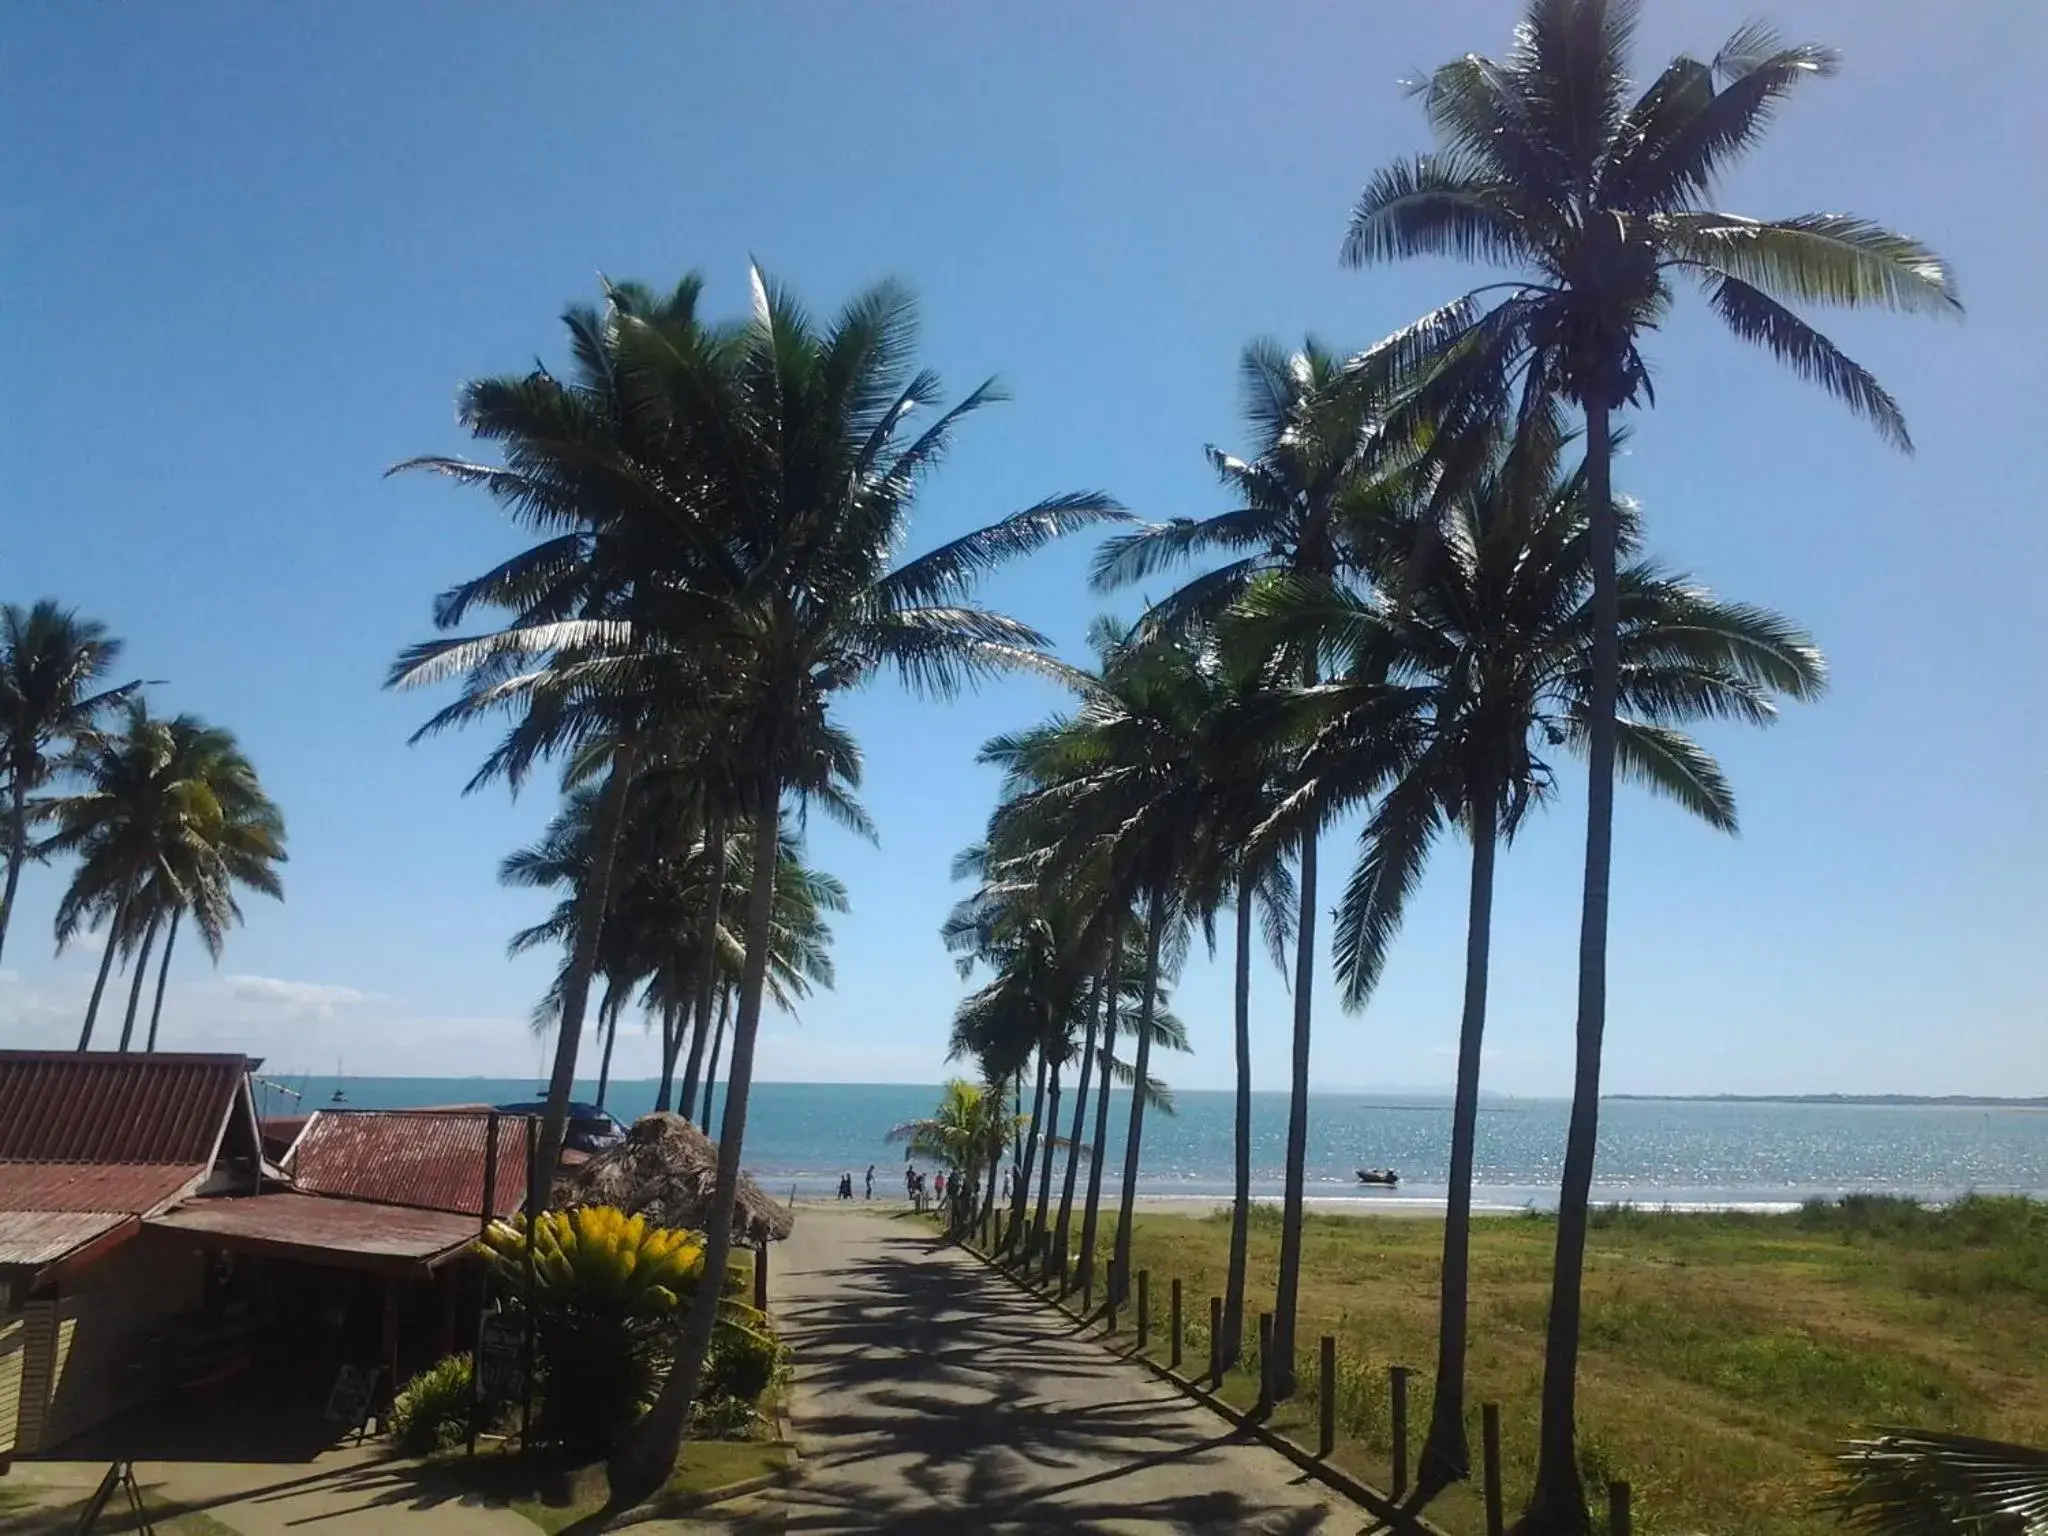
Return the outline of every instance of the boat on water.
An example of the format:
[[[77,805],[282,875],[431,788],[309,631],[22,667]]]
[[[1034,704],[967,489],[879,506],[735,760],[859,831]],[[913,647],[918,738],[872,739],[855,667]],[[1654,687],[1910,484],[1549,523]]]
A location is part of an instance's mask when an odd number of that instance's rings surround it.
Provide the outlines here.
[[[1362,1185],[1373,1187],[1392,1188],[1398,1186],[1399,1180],[1398,1173],[1391,1169],[1357,1169],[1356,1174],[1358,1182]]]

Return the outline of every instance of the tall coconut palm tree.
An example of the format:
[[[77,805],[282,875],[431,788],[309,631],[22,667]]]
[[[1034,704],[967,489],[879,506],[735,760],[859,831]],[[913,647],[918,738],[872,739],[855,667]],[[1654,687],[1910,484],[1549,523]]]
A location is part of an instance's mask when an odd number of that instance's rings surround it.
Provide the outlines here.
[[[1212,640],[1204,643],[1200,665],[1190,672],[1194,724],[1189,742],[1190,764],[1205,789],[1203,827],[1189,874],[1190,905],[1201,914],[1212,956],[1215,950],[1214,915],[1226,903],[1233,908],[1233,1058],[1234,1066],[1232,1227],[1227,1260],[1222,1333],[1216,1352],[1220,1368],[1232,1367],[1241,1355],[1246,1307],[1251,1178],[1252,1092],[1250,1018],[1255,924],[1274,963],[1285,971],[1299,898],[1280,844],[1257,835],[1279,809],[1281,792],[1290,786],[1310,715],[1293,690],[1277,689],[1264,659],[1221,647]]]
[[[1266,340],[1247,346],[1239,365],[1242,412],[1254,439],[1254,457],[1246,460],[1210,447],[1209,458],[1235,505],[1206,519],[1178,518],[1105,541],[1094,567],[1093,582],[1101,591],[1133,584],[1197,556],[1223,554],[1226,563],[1194,577],[1147,612],[1148,630],[1174,632],[1195,624],[1214,626],[1263,573],[1282,572],[1312,579],[1336,579],[1347,567],[1338,520],[1340,506],[1359,486],[1411,463],[1414,450],[1380,431],[1388,400],[1386,386],[1397,374],[1385,367],[1367,370],[1311,338],[1295,353]],[[1280,1395],[1293,1391],[1312,1050],[1317,887],[1317,831],[1306,824],[1296,850],[1298,879],[1289,1108],[1283,1191],[1283,1219],[1269,1364]],[[1312,651],[1274,659],[1298,681],[1314,683],[1317,658]]]
[[[151,716],[142,699],[130,697],[118,732],[99,732],[74,761],[83,785],[48,808],[57,828],[37,851],[74,854],[79,861],[56,913],[56,935],[60,950],[84,929],[106,923],[106,943],[78,1046],[87,1050],[115,955],[132,954],[136,964],[120,1049],[130,1044],[149,950],[161,922],[188,912],[212,949],[238,911],[232,891],[237,884],[280,896],[274,864],[282,859],[282,820],[264,795],[232,735],[185,714],[168,720]]]
[[[720,660],[717,696],[733,763],[749,765],[741,809],[755,823],[755,860],[746,912],[746,963],[737,1000],[706,1266],[718,1273],[728,1251],[766,971],[775,869],[772,852],[786,792],[802,781],[837,698],[887,670],[923,692],[944,696],[982,678],[1026,667],[1059,673],[1036,630],[965,601],[981,574],[1071,531],[1123,515],[1112,498],[1092,492],[1058,495],[897,565],[921,485],[964,418],[999,395],[986,383],[913,435],[908,423],[941,399],[936,376],[913,368],[916,306],[906,290],[886,283],[857,296],[829,325],[816,323],[794,296],[755,270],[751,276],[753,313],[720,364],[651,372],[645,388],[687,419],[719,517],[721,563],[703,584],[705,621],[695,642]],[[640,1432],[611,1465],[613,1502],[638,1502],[665,1479],[680,1444],[715,1319],[715,1288],[705,1287],[687,1317],[673,1369]]]
[[[166,931],[144,1049],[155,1051],[167,981],[177,938],[186,918],[191,918],[207,955],[217,963],[224,948],[228,928],[243,920],[237,890],[246,889],[281,900],[284,892],[276,866],[286,862],[284,820],[230,731],[201,726],[182,717],[171,722],[172,733],[180,737],[179,755],[191,761],[190,775],[204,782],[220,815],[176,881],[161,880],[145,904]],[[122,1039],[133,1031],[133,1001]]]
[[[1902,411],[1879,382],[1789,307],[1801,303],[1952,313],[1960,308],[1948,267],[1925,245],[1850,214],[1812,214],[1763,221],[1711,208],[1720,174],[1757,143],[1777,108],[1805,82],[1834,73],[1838,57],[1825,47],[1786,45],[1766,26],[1745,25],[1708,61],[1680,55],[1638,94],[1626,73],[1637,12],[1635,0],[1531,0],[1510,52],[1500,60],[1471,55],[1438,69],[1420,91],[1440,151],[1382,168],[1359,195],[1342,253],[1350,266],[1417,255],[1447,255],[1508,268],[1511,279],[1453,301],[1404,334],[1403,348],[1444,358],[1429,395],[1488,416],[1516,389],[1530,411],[1555,394],[1583,410],[1594,563],[1597,640],[1588,745],[1589,787],[1573,1107],[1561,1186],[1539,1456],[1528,1521],[1536,1531],[1582,1529],[1586,1519],[1575,1454],[1575,1385],[1587,1209],[1595,1151],[1602,1038],[1618,677],[1617,526],[1610,515],[1613,416],[1649,398],[1650,373],[1639,344],[1669,313],[1675,280],[1692,281],[1733,334],[1765,349],[1870,421],[1893,444],[1910,446]]]
[[[688,801],[659,775],[644,772],[633,783],[598,948],[597,972],[604,982],[600,1011],[608,1023],[604,1055],[609,1060],[612,1033],[637,987],[651,1009],[681,1001],[681,988],[694,989],[699,913],[718,896],[703,846],[687,823]],[[556,1021],[581,903],[581,883],[589,876],[603,789],[587,783],[569,787],[560,810],[536,842],[507,856],[500,866],[500,882],[517,887],[558,889],[565,892],[547,918],[514,934],[507,947],[515,955],[550,944],[564,947],[564,964],[534,1012],[535,1027],[546,1030]],[[835,981],[825,914],[848,911],[846,890],[836,878],[806,866],[795,827],[786,827],[782,834],[767,986],[774,1004],[788,1012],[816,986],[829,989]],[[751,829],[742,825],[726,841],[722,853],[727,900],[745,891],[752,860]],[[743,962],[736,939],[721,928],[715,936],[714,976],[727,985],[736,982]],[[673,1051],[665,1049],[665,1066],[673,1068]]]
[[[90,744],[103,718],[140,685],[133,682],[113,688],[99,686],[121,653],[122,642],[108,635],[104,626],[46,599],[25,610],[14,603],[0,608],[0,774],[4,774],[7,794],[7,845],[4,889],[0,889],[0,947],[3,951],[23,865],[29,857],[29,797],[49,781],[67,753]]]
[[[438,629],[458,629],[478,610],[500,610],[508,619],[497,631],[416,644],[395,661],[386,685],[405,689],[461,680],[461,696],[431,717],[414,738],[505,714],[513,723],[466,787],[471,791],[502,778],[517,792],[536,763],[555,756],[594,755],[606,782],[568,968],[537,1157],[537,1180],[548,1189],[559,1156],[614,860],[631,782],[646,756],[675,739],[714,740],[706,705],[725,686],[715,674],[716,653],[699,644],[704,591],[729,565],[716,539],[716,514],[693,429],[716,425],[672,407],[660,388],[666,370],[700,378],[717,374],[728,338],[698,320],[701,280],[693,274],[663,297],[631,284],[607,285],[603,310],[573,305],[564,316],[574,365],[566,381],[546,371],[472,381],[460,393],[457,418],[476,440],[501,444],[502,465],[443,455],[408,460],[391,471],[425,470],[485,489],[517,525],[541,534],[539,542],[439,597],[432,616]]]
[[[1010,758],[1014,813],[1025,819],[1042,818],[1059,832],[1047,869],[1056,876],[1098,857],[1141,911],[1145,953],[1131,1070],[1138,1085],[1149,1082],[1161,977],[1174,973],[1186,942],[1186,895],[1192,855],[1202,833],[1209,790],[1191,756],[1202,722],[1203,692],[1199,660],[1185,645],[1162,638],[1141,644],[1133,633],[1099,620],[1091,636],[1098,651],[1099,674],[1071,721],[983,749],[983,759]],[[1130,1246],[1147,1095],[1132,1095],[1110,1290],[1119,1299],[1128,1290]]]
[[[1075,889],[1048,890],[1032,878],[1028,861],[1011,848],[992,858],[987,844],[965,850],[954,862],[955,877],[979,877],[982,885],[951,912],[941,934],[965,980],[979,964],[995,972],[990,982],[963,1000],[957,1008],[950,1054],[978,1059],[991,1077],[1011,1074],[1035,1056],[1037,1083],[1026,1143],[1019,1160],[1006,1243],[1027,1252],[1042,1244],[1047,1230],[1052,1161],[1062,1095],[1062,1072],[1073,1057],[1094,957],[1086,902]],[[1033,1178],[1038,1184],[1038,1210],[1024,1239]],[[991,831],[1001,837],[1006,827],[999,810]]]
[[[1408,898],[1445,828],[1461,826],[1471,841],[1466,958],[1440,1292],[1439,1351],[1430,1425],[1411,1502],[1417,1506],[1469,1471],[1465,1389],[1470,1218],[1496,855],[1555,783],[1546,751],[1559,745],[1583,753],[1589,736],[1593,635],[1590,516],[1583,465],[1563,473],[1557,433],[1532,429],[1421,532],[1394,522],[1353,534],[1357,545],[1381,547],[1383,579],[1371,594],[1276,581],[1245,599],[1247,619],[1316,632],[1326,651],[1349,658],[1323,699],[1330,716],[1302,764],[1320,805],[1372,804],[1334,929],[1337,972],[1347,1006],[1361,1006],[1376,983]],[[1722,601],[1685,579],[1633,559],[1620,572],[1620,699],[1617,742],[1621,770],[1724,832],[1737,829],[1733,796],[1715,760],[1677,726],[1702,718],[1765,724],[1775,718],[1774,695],[1810,700],[1825,688],[1825,666],[1808,637],[1769,611]],[[1622,554],[1636,555],[1640,519],[1628,505],[1617,513]]]

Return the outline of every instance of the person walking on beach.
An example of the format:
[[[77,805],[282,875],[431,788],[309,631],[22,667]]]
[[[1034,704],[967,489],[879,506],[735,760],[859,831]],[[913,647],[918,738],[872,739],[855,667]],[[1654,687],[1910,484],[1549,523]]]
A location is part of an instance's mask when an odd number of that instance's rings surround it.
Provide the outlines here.
[[[864,1199],[871,1202],[874,1197],[875,1165],[868,1165],[865,1177],[865,1190]]]

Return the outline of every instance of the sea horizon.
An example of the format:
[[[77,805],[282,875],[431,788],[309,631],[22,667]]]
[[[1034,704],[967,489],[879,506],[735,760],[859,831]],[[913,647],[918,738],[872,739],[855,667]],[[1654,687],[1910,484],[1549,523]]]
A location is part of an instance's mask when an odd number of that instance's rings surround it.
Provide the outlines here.
[[[1649,1098],[1616,1095],[1604,1099],[1593,1195],[1597,1201],[1683,1209],[1787,1210],[1809,1200],[1870,1192],[1943,1203],[1973,1192],[2048,1197],[2048,1111],[2022,1102],[1986,1104]],[[938,1084],[759,1082],[752,1090],[743,1162],[777,1198],[829,1195],[847,1173],[862,1193],[872,1165],[878,1195],[900,1192],[905,1157],[889,1130],[930,1112]],[[1449,1093],[1332,1089],[1311,1093],[1306,1193],[1313,1209],[1428,1213],[1447,1197]],[[1569,1101],[1493,1094],[1481,1101],[1473,1196],[1478,1209],[1504,1211],[1555,1206]],[[1174,1093],[1175,1113],[1148,1113],[1138,1192],[1150,1201],[1199,1202],[1227,1198],[1233,1189],[1231,1090],[1187,1089]],[[544,1090],[533,1078],[259,1075],[258,1110],[272,1116],[332,1107],[367,1109],[529,1102]],[[1281,1192],[1288,1102],[1284,1091],[1253,1093],[1253,1197],[1268,1200]],[[651,1110],[658,1082],[639,1078],[611,1082],[606,1106],[624,1122]],[[1120,1159],[1129,1095],[1112,1094],[1110,1156]],[[1360,1168],[1393,1168],[1401,1176],[1397,1190],[1368,1189],[1355,1179]],[[1071,1131],[1072,1091],[1060,1106],[1058,1135]],[[577,1080],[577,1100],[594,1098],[595,1081]],[[712,1120],[723,1110],[721,1081]]]

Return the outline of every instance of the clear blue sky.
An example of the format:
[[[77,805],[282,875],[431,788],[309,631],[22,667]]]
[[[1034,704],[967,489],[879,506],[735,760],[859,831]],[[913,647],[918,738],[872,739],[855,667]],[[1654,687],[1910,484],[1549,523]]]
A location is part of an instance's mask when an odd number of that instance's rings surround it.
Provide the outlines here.
[[[1218,510],[1201,445],[1236,445],[1233,360],[1259,334],[1364,345],[1461,286],[1450,264],[1344,273],[1335,257],[1350,197],[1373,166],[1426,140],[1399,80],[1461,51],[1504,47],[1516,8],[1501,0],[1430,5],[34,6],[1,13],[0,596],[58,596],[111,624],[166,709],[192,709],[237,729],[290,819],[287,904],[255,904],[217,974],[183,956],[167,1013],[171,1041],[248,1044],[284,1070],[529,1073],[540,1058],[524,1020],[546,962],[506,963],[502,942],[539,904],[494,885],[495,861],[546,816],[550,787],[458,797],[484,737],[405,745],[433,700],[379,692],[391,655],[427,632],[430,595],[506,553],[514,538],[480,494],[379,474],[401,456],[464,448],[450,406],[462,378],[561,357],[556,316],[606,274],[666,282],[701,267],[717,308],[739,308],[750,253],[823,307],[887,273],[922,291],[928,356],[958,391],[996,371],[1017,401],[976,419],[926,504],[927,543],[1060,488],[1104,486],[1149,515]],[[1619,814],[1608,1084],[1618,1090],[2048,1091],[2043,557],[2048,541],[2040,417],[2048,343],[2041,279],[2048,11],[2032,0],[1981,0],[1935,13],[1891,0],[1780,0],[1761,6],[1789,32],[1846,48],[1848,69],[1797,100],[1723,201],[1758,215],[1845,207],[1923,235],[1956,263],[1970,319],[1832,318],[1833,331],[1901,395],[1921,449],[1909,460],[1690,307],[1652,345],[1660,396],[1623,469],[1663,557],[1808,623],[1832,658],[1834,692],[1764,735],[1714,733],[1742,795],[1745,836],[1726,841],[1633,794]],[[1042,686],[1012,682],[946,708],[883,687],[846,711],[865,744],[880,852],[821,832],[814,853],[850,884],[856,912],[838,926],[839,991],[768,1027],[761,1070],[780,1079],[934,1080],[957,981],[938,943],[950,854],[977,834],[995,785],[974,747],[1056,702]],[[1487,1086],[1531,1094],[1568,1086],[1580,815],[1576,784],[1503,865]],[[1369,1014],[1348,1018],[1323,996],[1315,1074],[1322,1085],[1447,1083],[1459,986],[1464,848],[1447,845]],[[95,957],[49,957],[56,872],[32,870],[0,985],[0,1036],[69,1042]],[[1078,546],[1003,577],[990,595],[1077,651],[1090,612]],[[1221,1086],[1229,1071],[1223,973],[1195,965],[1181,996],[1198,1054],[1166,1068],[1184,1086]],[[1714,45],[1758,0],[1652,4],[1639,67]],[[1259,1082],[1283,1084],[1285,998],[1276,974],[1257,978]],[[620,1047],[628,1074],[653,1070],[638,1036]],[[1340,881],[1351,849],[1333,837],[1324,867]]]

